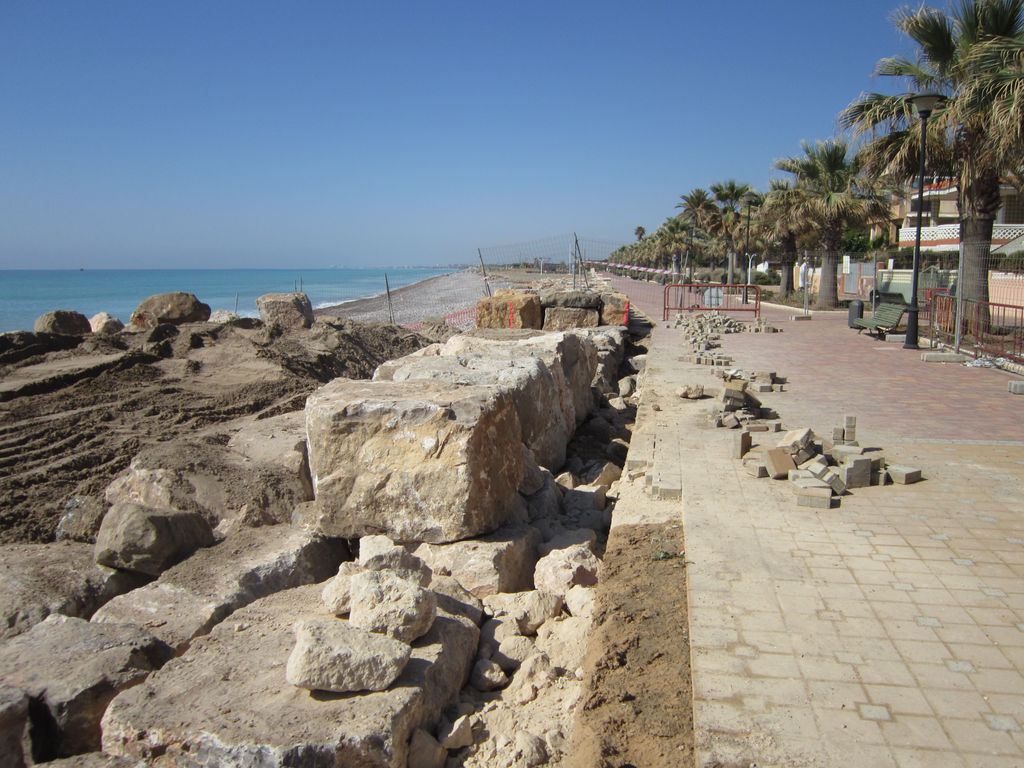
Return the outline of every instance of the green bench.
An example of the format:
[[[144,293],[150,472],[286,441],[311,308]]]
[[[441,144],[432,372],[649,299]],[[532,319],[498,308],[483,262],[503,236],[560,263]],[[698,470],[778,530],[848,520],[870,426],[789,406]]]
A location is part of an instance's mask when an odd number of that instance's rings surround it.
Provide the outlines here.
[[[858,333],[864,330],[868,330],[870,334],[873,330],[880,338],[884,334],[893,331],[899,324],[906,310],[906,305],[883,303],[878,305],[873,314],[870,318],[858,318],[853,321],[854,327],[858,328]]]

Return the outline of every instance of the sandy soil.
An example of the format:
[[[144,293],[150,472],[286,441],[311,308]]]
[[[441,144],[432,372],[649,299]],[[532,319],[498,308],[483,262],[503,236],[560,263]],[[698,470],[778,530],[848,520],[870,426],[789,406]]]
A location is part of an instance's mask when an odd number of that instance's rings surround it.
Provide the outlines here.
[[[569,766],[573,768],[647,768],[693,764],[693,734],[685,566],[681,523],[615,526],[609,536],[598,587],[597,607],[585,664],[587,689],[577,713]]]
[[[398,327],[337,321],[316,323],[312,329],[271,336],[264,329],[205,323],[173,327],[161,326],[152,333],[123,334],[108,340],[89,337],[73,348],[32,334],[0,334],[0,383],[10,385],[0,389],[0,543],[52,540],[66,503],[74,497],[101,497],[106,486],[142,449],[202,428],[252,414],[264,417],[302,408],[306,396],[320,384],[338,376],[368,377],[379,363],[422,347],[431,340]]]

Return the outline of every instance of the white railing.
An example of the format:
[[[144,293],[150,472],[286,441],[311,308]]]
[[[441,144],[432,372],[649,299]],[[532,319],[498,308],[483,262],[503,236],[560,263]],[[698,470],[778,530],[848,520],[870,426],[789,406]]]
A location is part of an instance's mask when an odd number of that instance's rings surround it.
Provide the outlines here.
[[[922,227],[921,234],[922,247],[932,250],[957,250],[959,246],[959,235],[960,229],[958,224],[946,224],[942,225]],[[994,224],[992,240],[993,246],[997,247],[1024,234],[1024,224]],[[899,229],[899,247],[913,247],[915,240],[915,226],[904,226]]]

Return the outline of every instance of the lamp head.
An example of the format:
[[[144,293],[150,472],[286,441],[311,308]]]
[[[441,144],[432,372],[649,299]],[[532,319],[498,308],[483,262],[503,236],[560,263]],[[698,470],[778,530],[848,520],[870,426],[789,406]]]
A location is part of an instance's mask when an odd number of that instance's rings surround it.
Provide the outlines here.
[[[922,118],[928,117],[937,105],[945,100],[946,97],[938,93],[927,92],[909,95],[907,99]]]

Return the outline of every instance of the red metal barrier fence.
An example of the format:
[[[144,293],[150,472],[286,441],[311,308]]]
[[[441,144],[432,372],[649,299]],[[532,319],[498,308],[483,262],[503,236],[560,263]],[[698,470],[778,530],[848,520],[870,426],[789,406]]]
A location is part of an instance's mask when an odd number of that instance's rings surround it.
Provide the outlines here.
[[[663,311],[663,320],[668,320],[670,312],[693,312],[716,311],[724,313],[737,312],[753,312],[755,317],[760,317],[761,303],[761,287],[756,285],[734,284],[707,284],[691,283],[689,284],[669,284],[664,286]]]
[[[960,345],[961,351],[978,355],[982,354],[1010,359],[1024,364],[1024,306],[968,300],[964,299],[962,303],[962,314],[960,324]],[[944,294],[933,296],[931,305],[932,313],[931,326],[933,339],[953,346],[956,342],[956,297]]]

